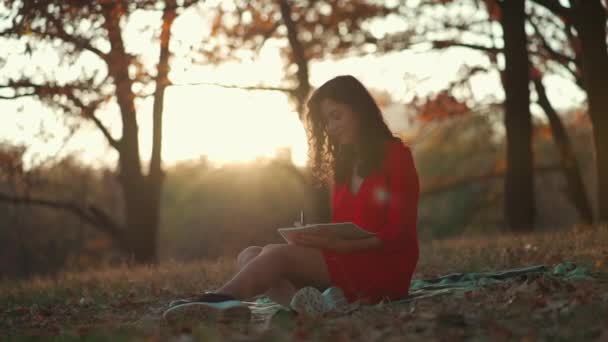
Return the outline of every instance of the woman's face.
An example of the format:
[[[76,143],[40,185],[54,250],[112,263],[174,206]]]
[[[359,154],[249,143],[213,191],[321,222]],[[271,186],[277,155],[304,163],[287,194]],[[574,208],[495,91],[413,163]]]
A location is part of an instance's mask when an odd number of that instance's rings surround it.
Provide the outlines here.
[[[358,134],[359,126],[358,116],[349,106],[335,101],[331,99],[323,99],[320,103],[320,111],[326,123],[327,131],[330,138],[340,144],[345,145],[355,143]]]

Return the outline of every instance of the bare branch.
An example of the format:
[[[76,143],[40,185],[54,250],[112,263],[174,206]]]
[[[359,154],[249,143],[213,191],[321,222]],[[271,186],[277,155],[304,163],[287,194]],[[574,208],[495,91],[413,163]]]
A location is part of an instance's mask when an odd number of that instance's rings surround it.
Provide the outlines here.
[[[536,34],[536,38],[538,38],[541,43],[543,48],[556,60],[562,62],[560,61],[570,62],[574,63],[578,65],[580,64],[579,60],[565,54],[560,53],[555,50],[548,44],[547,40],[543,37],[539,28],[537,24],[530,17],[528,21],[533,28]]]
[[[4,193],[0,193],[0,202],[7,202],[15,205],[20,204],[34,205],[66,211],[76,216],[80,219],[112,237],[116,241],[121,244],[123,243],[123,229],[104,212],[100,209],[90,205],[86,208],[74,202],[64,201],[55,201],[44,199],[14,196]]]
[[[89,113],[85,113],[87,118],[91,119],[98,128],[102,133],[110,145],[114,148],[119,151],[120,149],[120,141],[113,138],[110,132],[109,131],[101,121],[91,112]]]
[[[84,103],[77,97],[73,93],[65,94],[76,106],[80,108],[82,115],[87,118],[92,120],[93,122],[98,128],[102,133],[110,145],[118,151],[120,151],[120,141],[116,140],[111,134],[107,128],[94,114],[96,110],[101,103],[105,102],[105,99],[94,101],[88,105],[84,105]]]
[[[0,99],[11,99],[28,96],[37,96],[44,100],[54,95],[63,95],[77,107],[81,110],[81,114],[85,117],[92,120],[100,130],[111,146],[118,150],[120,149],[120,143],[117,139],[113,138],[109,131],[103,124],[94,114],[100,104],[108,100],[107,97],[93,101],[86,106],[74,93],[74,90],[86,90],[89,86],[84,84],[66,85],[44,84],[35,84],[27,80],[22,80],[18,81],[12,81],[4,85],[0,85],[0,88],[22,89],[33,88],[33,92],[18,94],[11,96],[0,96]],[[67,111],[71,109],[67,106],[63,106],[57,103],[54,104]]]
[[[0,95],[0,99],[5,100],[9,100],[21,98],[23,97],[34,96],[37,94],[33,93],[25,93],[23,94],[17,94],[10,96],[6,96]]]
[[[0,84],[0,89],[5,88],[10,88],[14,90],[21,89],[34,89],[34,92],[30,93],[33,95],[43,96],[56,95],[64,95],[70,92],[75,89],[82,90],[86,90],[90,88],[90,85],[84,83],[79,83],[67,85],[61,85],[50,83],[44,84],[40,84],[34,83],[26,79],[15,81],[11,80],[6,84]]]
[[[198,82],[194,83],[190,83],[172,84],[172,86],[188,86],[207,85],[233,89],[250,90],[274,91],[284,92],[290,94],[294,94],[297,90],[293,88],[278,87],[264,86],[250,86],[232,85],[228,85],[210,82]]]
[[[494,47],[472,44],[453,41],[442,41],[438,40],[436,41],[431,41],[433,47],[439,49],[443,49],[451,47],[463,47],[478,50],[489,53],[496,54],[502,53],[502,49]]]
[[[537,23],[529,17],[528,21],[534,30],[535,36],[541,43],[543,48],[548,54],[552,58],[565,68],[568,72],[574,79],[575,82],[579,87],[584,88],[584,83],[581,76],[576,69],[581,68],[580,58],[567,56],[566,54],[560,53],[555,50],[549,45],[547,40],[542,36],[540,29]],[[567,64],[574,63],[576,67],[575,71]]]

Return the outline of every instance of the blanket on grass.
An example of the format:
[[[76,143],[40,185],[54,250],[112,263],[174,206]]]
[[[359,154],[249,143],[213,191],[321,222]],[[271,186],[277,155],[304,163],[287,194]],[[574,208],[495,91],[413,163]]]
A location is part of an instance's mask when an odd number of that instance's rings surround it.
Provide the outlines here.
[[[586,267],[570,262],[564,262],[550,267],[543,265],[538,265],[492,272],[482,272],[454,273],[434,278],[422,279],[415,279],[411,280],[409,295],[404,298],[388,302],[383,302],[376,305],[396,305],[426,298],[458,292],[467,292],[487,285],[510,281],[525,281],[530,278],[539,276],[552,277],[565,281],[595,279],[598,275],[591,272]],[[289,312],[290,309],[273,302],[268,297],[258,297],[256,301],[248,303],[252,311],[253,319],[257,321],[264,321],[276,314],[282,312]]]

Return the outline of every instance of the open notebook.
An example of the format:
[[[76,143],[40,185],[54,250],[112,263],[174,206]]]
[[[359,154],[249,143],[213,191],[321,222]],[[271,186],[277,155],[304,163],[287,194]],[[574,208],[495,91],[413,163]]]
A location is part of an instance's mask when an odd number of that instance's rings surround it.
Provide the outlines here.
[[[365,230],[352,222],[341,222],[339,223],[326,223],[310,224],[296,227],[280,228],[277,230],[287,242],[291,243],[290,235],[300,232],[303,233],[313,233],[327,230],[332,232],[341,239],[360,239],[370,237],[376,235],[373,233]]]

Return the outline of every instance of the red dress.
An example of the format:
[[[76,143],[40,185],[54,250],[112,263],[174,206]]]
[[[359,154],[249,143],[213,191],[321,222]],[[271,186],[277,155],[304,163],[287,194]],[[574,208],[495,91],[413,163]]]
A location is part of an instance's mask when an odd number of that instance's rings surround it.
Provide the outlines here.
[[[356,194],[351,193],[350,186],[352,174],[345,182],[336,184],[332,190],[332,222],[353,222],[363,228],[376,234],[385,244],[381,249],[350,253],[342,253],[326,250],[322,251],[333,285],[341,288],[350,302],[359,299],[365,302],[374,303],[386,299],[392,300],[402,298],[408,294],[411,278],[416,266],[419,254],[417,232],[417,206],[419,194],[419,182],[411,151],[399,140],[389,140],[386,145],[386,152],[382,167],[364,178]]]

